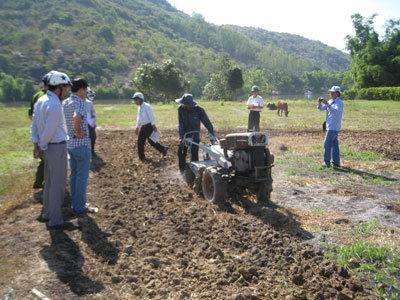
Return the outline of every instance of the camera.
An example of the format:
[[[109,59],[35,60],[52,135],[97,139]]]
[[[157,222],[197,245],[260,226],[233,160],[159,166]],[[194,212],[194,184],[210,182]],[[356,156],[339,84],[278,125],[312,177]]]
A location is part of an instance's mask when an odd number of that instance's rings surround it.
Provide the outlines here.
[[[319,97],[318,100],[320,102],[324,100],[324,98],[323,97]]]

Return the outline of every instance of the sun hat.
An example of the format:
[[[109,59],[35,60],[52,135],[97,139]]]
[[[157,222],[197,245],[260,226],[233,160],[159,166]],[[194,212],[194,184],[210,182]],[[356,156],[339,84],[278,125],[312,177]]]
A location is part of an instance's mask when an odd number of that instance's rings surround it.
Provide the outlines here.
[[[332,86],[332,88],[327,92],[341,92],[341,90],[340,86]]]
[[[185,94],[180,98],[175,100],[177,103],[183,105],[183,106],[194,107],[198,106],[198,103],[193,100],[193,96],[190,94]]]

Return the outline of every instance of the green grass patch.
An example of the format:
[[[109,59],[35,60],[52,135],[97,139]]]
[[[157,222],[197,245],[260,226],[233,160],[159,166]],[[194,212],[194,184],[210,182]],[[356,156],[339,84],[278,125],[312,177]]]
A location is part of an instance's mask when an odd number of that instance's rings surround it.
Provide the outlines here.
[[[378,296],[382,299],[397,299],[400,294],[400,251],[396,248],[391,248],[385,245],[380,245],[364,241],[358,241],[349,246],[337,246],[336,250],[337,252],[336,256],[338,264],[347,266],[356,270],[356,271],[369,273],[373,275],[378,286],[377,291]],[[358,262],[358,264],[354,264],[354,260]]]
[[[364,233],[372,234],[370,233],[372,233],[382,225],[375,219],[373,219],[367,222],[363,222],[358,224],[354,231],[355,234]]]
[[[382,158],[378,157],[375,153],[368,151],[362,151],[360,152],[348,147],[341,147],[340,152],[342,158],[345,159],[349,160],[368,161],[379,161],[383,160]]]
[[[340,147],[340,155],[342,159],[350,160],[365,161],[382,161],[383,159],[374,153],[369,151],[357,151],[349,147]],[[310,145],[309,147],[312,149],[317,150],[323,152],[324,150],[324,146],[322,145]]]

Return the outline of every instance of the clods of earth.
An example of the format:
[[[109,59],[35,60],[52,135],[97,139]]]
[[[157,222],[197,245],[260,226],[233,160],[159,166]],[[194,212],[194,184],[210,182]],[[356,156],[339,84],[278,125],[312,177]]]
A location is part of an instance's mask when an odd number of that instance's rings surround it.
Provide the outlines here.
[[[329,260],[313,235],[292,214],[285,214],[275,208],[289,199],[285,206],[292,204],[306,192],[302,187],[283,183],[283,179],[275,179],[271,205],[257,204],[253,196],[232,197],[224,205],[209,204],[186,185],[178,171],[176,154],[178,141],[175,131],[164,131],[161,142],[170,147],[167,157],[161,160],[160,154],[146,145],[147,162],[140,162],[137,157],[136,140],[133,131],[98,131],[98,158],[93,159],[88,188],[88,203],[99,208],[99,213],[75,217],[66,206],[63,214],[76,225],[76,230],[68,231],[53,230],[47,231],[45,225],[34,220],[40,213],[40,193],[1,222],[0,234],[2,242],[0,246],[2,265],[8,273],[7,279],[2,274],[0,290],[3,296],[13,289],[10,299],[37,299],[31,291],[34,287],[51,299],[284,299],[377,299],[372,282],[367,278],[357,276],[348,269]],[[369,150],[391,159],[400,159],[399,135],[375,133],[366,141],[367,133],[359,132],[351,139],[351,134],[344,132],[341,137],[344,144],[364,150]],[[289,133],[274,130],[271,134],[271,143],[276,142],[275,150],[279,151],[279,137]],[[292,135],[323,139],[322,133],[292,133]],[[330,192],[329,197],[346,197]],[[392,211],[394,220],[399,212]],[[378,139],[387,138],[383,144]]]

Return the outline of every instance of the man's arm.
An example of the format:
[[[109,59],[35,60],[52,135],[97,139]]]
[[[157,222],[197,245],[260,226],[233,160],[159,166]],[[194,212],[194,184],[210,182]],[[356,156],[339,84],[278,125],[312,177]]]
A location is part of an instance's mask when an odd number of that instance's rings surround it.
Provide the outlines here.
[[[149,105],[150,106],[146,107],[146,112],[147,114],[154,131],[156,132],[157,130],[155,116],[154,112],[151,106]]]
[[[76,137],[79,139],[82,139],[86,133],[85,130],[82,130],[82,117],[85,115],[86,109],[85,103],[83,101],[81,102],[75,102],[74,107],[73,121],[74,127],[76,133]]]
[[[39,145],[40,149],[45,150],[47,149],[47,146],[53,137],[59,123],[63,118],[62,108],[53,107],[55,108],[49,107],[48,111],[47,112],[47,117],[45,122],[45,126],[44,130],[40,139]]]
[[[182,141],[184,134],[184,130],[183,117],[181,108],[178,108],[178,127],[179,133],[179,137]]]
[[[87,132],[85,132],[81,130],[82,116],[80,113],[74,112],[73,119],[74,128],[76,133],[76,137],[79,139],[82,139],[86,133]]]
[[[212,135],[214,135],[214,131],[213,126],[207,115],[207,114],[203,108],[201,108],[201,112],[200,119],[203,124]]]
[[[340,113],[343,109],[343,102],[335,102],[334,104],[329,106],[329,108],[330,112],[331,112],[335,114],[336,114]]]

